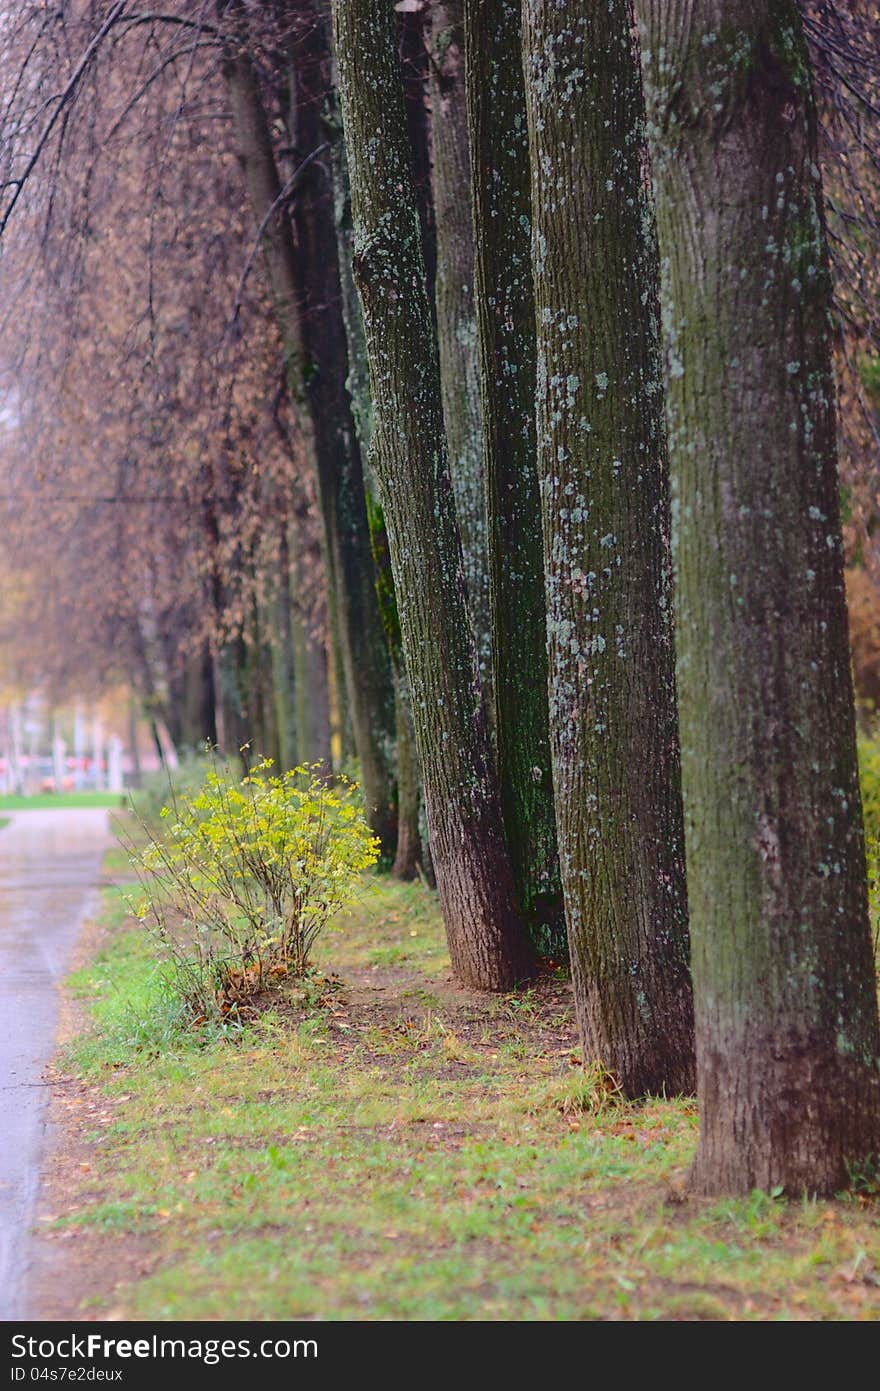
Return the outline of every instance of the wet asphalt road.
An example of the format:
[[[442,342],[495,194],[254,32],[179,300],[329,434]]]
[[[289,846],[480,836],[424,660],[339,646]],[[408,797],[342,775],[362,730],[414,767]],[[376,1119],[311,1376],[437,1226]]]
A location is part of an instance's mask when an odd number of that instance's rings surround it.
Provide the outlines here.
[[[110,840],[106,810],[77,809],[12,812],[10,824],[0,831],[0,1319],[20,1318],[28,1312],[24,1306],[29,1234],[34,1217],[46,1118],[47,1090],[41,1074],[52,1053],[58,1014],[58,988],[84,920],[94,904],[103,853]]]

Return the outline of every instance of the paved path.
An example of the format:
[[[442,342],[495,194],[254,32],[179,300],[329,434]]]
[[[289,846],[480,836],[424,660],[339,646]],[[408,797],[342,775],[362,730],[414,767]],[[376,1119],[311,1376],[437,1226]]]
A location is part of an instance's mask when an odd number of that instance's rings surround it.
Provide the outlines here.
[[[57,1020],[58,990],[83,921],[94,904],[103,853],[110,840],[107,811],[88,809],[14,812],[9,825],[0,830],[0,1319],[22,1318],[29,1231],[34,1215],[46,1113],[47,1091],[41,1074],[52,1052]]]

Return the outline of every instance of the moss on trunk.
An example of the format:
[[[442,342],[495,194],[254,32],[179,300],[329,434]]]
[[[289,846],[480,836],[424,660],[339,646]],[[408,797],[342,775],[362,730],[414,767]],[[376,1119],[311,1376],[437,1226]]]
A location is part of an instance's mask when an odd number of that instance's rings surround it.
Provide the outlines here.
[[[628,0],[568,10],[549,0],[525,0],[524,56],[532,178],[534,294],[538,337],[537,403],[538,457],[542,496],[550,674],[550,722],[559,846],[578,1015],[587,1052],[609,1067],[628,1094],[689,1091],[694,1083],[692,1002],[687,962],[687,919],[672,627],[668,473],[660,376],[657,252],[645,174],[642,91]]]
[[[877,1008],[867,919],[865,871],[842,570],[830,329],[831,292],[808,58],[795,1],[639,0],[663,269],[670,444],[673,464],[680,712],[702,1129],[691,1182],[702,1192],[746,1192],[753,1187],[832,1192],[846,1182],[848,1166],[880,1151]]]
[[[486,513],[483,471],[483,448],[474,281],[474,246],[470,188],[471,177],[464,75],[463,0],[440,0],[431,6],[431,49],[430,78],[433,188],[437,244],[436,313],[444,417],[457,515],[461,534],[469,608],[477,642],[481,678],[488,697],[491,692],[491,648]]]
[[[466,78],[472,176],[476,296],[484,434],[484,470],[490,586],[495,727],[505,827],[520,907],[538,949],[550,955],[565,953],[565,932],[556,837],[548,724],[546,631],[542,547],[535,432],[536,338],[530,258],[531,196],[522,68],[520,8],[509,0],[465,0]]]
[[[516,913],[474,640],[468,619],[462,561],[443,426],[436,341],[427,292],[419,222],[413,194],[409,149],[391,7],[382,0],[338,0],[333,9],[340,92],[349,160],[355,240],[354,269],[363,308],[375,419],[373,458],[382,497],[436,873],[454,970],[462,981],[483,989],[508,989],[529,971],[528,940]]]

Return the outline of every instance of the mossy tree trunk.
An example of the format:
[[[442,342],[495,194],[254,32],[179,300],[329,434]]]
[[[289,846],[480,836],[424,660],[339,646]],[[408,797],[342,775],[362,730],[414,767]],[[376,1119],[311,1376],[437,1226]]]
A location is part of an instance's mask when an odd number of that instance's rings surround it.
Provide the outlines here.
[[[495,726],[505,826],[520,908],[539,949],[551,953],[565,951],[565,934],[556,835],[548,723],[546,624],[535,430],[536,339],[530,256],[531,196],[521,52],[520,6],[510,0],[464,0],[467,100],[472,174],[475,275],[482,403]]]
[[[667,453],[663,426],[656,242],[645,172],[642,90],[629,0],[611,0],[570,11],[549,0],[525,0],[524,57],[532,176],[533,268],[538,343],[537,422],[543,517],[550,670],[550,720],[560,855],[578,1016],[587,1052],[607,1065],[628,1094],[690,1091],[694,1083],[693,1020],[689,973],[682,809],[675,703]]]
[[[436,312],[443,409],[457,515],[462,542],[469,607],[477,641],[481,677],[487,696],[491,690],[491,647],[482,428],[474,282],[474,248],[470,185],[471,178],[464,73],[463,0],[435,0],[430,9],[430,78],[433,185],[437,246]]]
[[[298,6],[299,23],[294,30],[293,66],[295,158],[312,161],[298,180],[292,212],[301,274],[305,344],[310,367],[307,387],[317,437],[322,514],[331,519],[337,587],[336,605],[346,700],[367,805],[376,807],[374,824],[388,854],[396,844],[397,829],[394,813],[393,743],[395,734],[392,671],[384,641],[377,599],[364,484],[363,463],[348,390],[348,355],[336,245],[333,175],[328,151],[320,158],[314,158],[326,143],[322,108],[332,79],[329,34],[319,4],[312,2]]]
[[[323,26],[313,13],[304,13],[305,22],[298,33],[295,101],[297,153],[301,162],[293,211],[296,245],[284,201],[269,126],[253,64],[243,42],[226,48],[223,67],[240,159],[254,220],[262,230],[261,242],[276,315],[285,350],[288,377],[306,452],[314,463],[325,541],[325,558],[331,614],[343,670],[345,706],[350,719],[369,821],[388,854],[394,847],[392,752],[394,735],[391,675],[376,599],[359,448],[346,386],[347,362],[335,244],[332,181],[317,155],[324,142],[320,125],[322,100],[329,81],[329,60]],[[238,14],[240,5],[229,5],[230,14]]]
[[[366,461],[365,480],[368,518],[379,610],[393,671],[395,708],[395,762],[397,797],[397,843],[391,874],[404,881],[414,879],[424,858],[419,823],[421,784],[401,642],[394,585],[383,513],[373,472],[369,464],[372,436],[373,412],[362,313],[353,273],[353,233],[347,159],[335,94],[331,88],[325,100],[325,129],[330,146],[334,185],[335,216],[342,310],[348,349],[348,388],[362,455]]]
[[[795,0],[638,0],[663,262],[670,446],[673,462],[679,683],[701,1127],[692,1183],[699,1192],[745,1192],[755,1187],[831,1193],[846,1181],[848,1166],[880,1151],[877,1008],[866,907],[866,883],[842,569],[830,332],[831,294],[809,62]]]
[[[454,971],[466,983],[482,989],[508,989],[527,974],[530,964],[528,941],[516,911],[473,636],[468,619],[461,552],[444,433],[436,343],[426,289],[420,227],[415,206],[392,9],[386,0],[334,0],[333,13],[340,91],[350,171],[355,239],[354,270],[363,307],[375,420],[373,457],[382,497],[437,879]]]

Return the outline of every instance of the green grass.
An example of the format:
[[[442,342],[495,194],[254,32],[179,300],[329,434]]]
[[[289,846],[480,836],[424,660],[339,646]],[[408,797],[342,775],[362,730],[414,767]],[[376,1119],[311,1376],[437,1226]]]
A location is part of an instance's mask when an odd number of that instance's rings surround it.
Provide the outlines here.
[[[29,796],[15,795],[0,796],[0,811],[12,811],[81,808],[121,808],[125,802],[123,795],[89,791],[54,794],[50,793]]]
[[[4,828],[9,824],[10,818],[0,816],[0,831]]]
[[[144,1319],[269,1318],[523,1319],[876,1318],[880,1313],[880,1210],[868,1199],[833,1202],[781,1201],[761,1193],[725,1202],[682,1201],[681,1188],[696,1136],[696,1108],[690,1100],[609,1105],[574,1051],[570,1001],[564,981],[548,978],[520,996],[485,998],[451,990],[437,902],[424,888],[374,878],[362,903],[320,941],[321,966],[341,972],[346,984],[298,999],[280,994],[275,1006],[237,1036],[214,1041],[182,1030],[143,938],[126,923],[123,891],[106,894],[107,943],[93,963],[73,978],[72,989],[91,1000],[96,1031],[70,1048],[65,1066],[84,1083],[91,1166],[55,1223],[72,1237],[99,1243],[94,1259],[118,1263],[137,1237],[129,1278],[96,1306]]]

